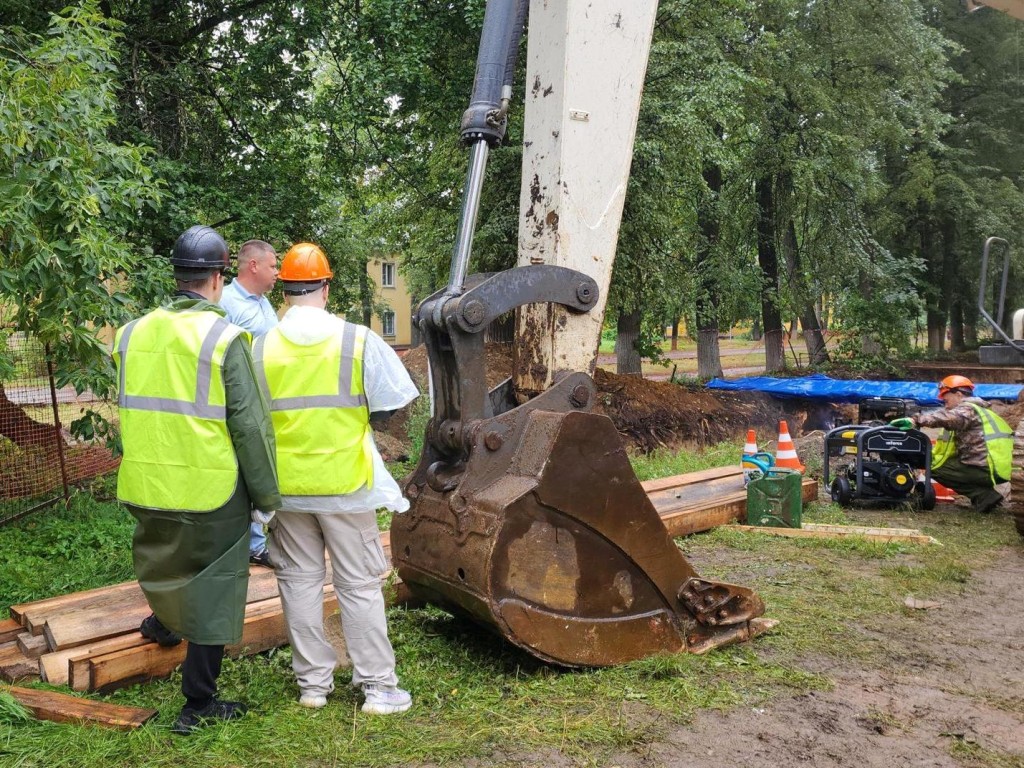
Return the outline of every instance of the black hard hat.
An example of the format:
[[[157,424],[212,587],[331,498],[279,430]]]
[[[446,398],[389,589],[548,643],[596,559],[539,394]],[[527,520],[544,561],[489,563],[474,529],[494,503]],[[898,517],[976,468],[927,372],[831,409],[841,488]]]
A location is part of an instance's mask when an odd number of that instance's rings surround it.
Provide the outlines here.
[[[171,263],[176,269],[197,270],[221,270],[230,265],[229,249],[223,238],[210,226],[194,225],[187,230],[176,240],[171,257]]]

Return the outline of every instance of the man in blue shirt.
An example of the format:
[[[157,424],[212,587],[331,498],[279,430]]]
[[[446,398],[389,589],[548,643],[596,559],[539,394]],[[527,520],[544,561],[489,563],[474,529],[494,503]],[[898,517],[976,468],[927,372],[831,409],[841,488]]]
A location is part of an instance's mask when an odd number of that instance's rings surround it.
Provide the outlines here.
[[[260,240],[250,240],[243,244],[237,255],[238,276],[224,288],[219,305],[226,311],[228,320],[250,332],[255,337],[263,335],[278,323],[277,315],[265,294],[272,290],[277,280],[278,272],[278,257],[272,245]],[[250,550],[250,562],[268,567],[272,567],[262,524],[254,521],[251,525]]]

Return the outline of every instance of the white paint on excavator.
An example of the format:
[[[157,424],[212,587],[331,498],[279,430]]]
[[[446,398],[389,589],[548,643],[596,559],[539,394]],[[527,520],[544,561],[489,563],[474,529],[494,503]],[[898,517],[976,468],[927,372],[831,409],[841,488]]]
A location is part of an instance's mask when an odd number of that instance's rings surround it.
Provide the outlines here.
[[[553,305],[524,307],[520,312],[517,331],[517,388],[539,391],[549,388],[557,371],[594,371],[631,161],[638,113],[658,0],[531,0],[529,23],[518,265],[551,264],[577,269],[596,280],[601,293],[598,305],[589,313],[575,316]]]

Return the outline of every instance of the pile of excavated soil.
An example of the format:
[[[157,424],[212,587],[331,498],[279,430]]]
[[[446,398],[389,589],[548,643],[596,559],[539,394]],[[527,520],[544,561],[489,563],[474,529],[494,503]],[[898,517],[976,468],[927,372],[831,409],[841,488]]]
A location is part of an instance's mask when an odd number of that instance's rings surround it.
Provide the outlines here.
[[[786,419],[793,437],[832,425],[821,422],[824,416],[819,406],[800,400],[778,400],[762,393],[750,392],[719,392],[697,386],[647,380],[637,376],[624,376],[597,369],[595,378],[598,394],[594,410],[608,416],[628,444],[645,453],[660,447],[674,448],[685,445],[704,445],[743,436],[748,428],[756,428],[760,441],[776,440],[780,419]],[[512,366],[510,346],[494,344],[487,347],[487,387],[494,387],[511,374]],[[427,385],[427,357],[425,348],[421,346],[408,352],[402,360],[421,390],[425,393]],[[396,414],[386,431],[393,439],[406,440],[406,418]]]

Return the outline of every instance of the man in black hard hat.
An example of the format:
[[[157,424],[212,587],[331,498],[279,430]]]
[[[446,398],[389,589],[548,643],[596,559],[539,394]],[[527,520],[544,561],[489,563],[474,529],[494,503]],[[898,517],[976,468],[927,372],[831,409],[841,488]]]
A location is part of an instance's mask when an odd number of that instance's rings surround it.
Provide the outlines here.
[[[273,433],[268,410],[254,377],[248,333],[227,321],[218,305],[229,260],[228,246],[216,231],[206,226],[194,226],[178,237],[171,258],[178,290],[169,303],[117,330],[113,353],[119,376],[119,409],[124,454],[118,477],[118,497],[138,520],[132,544],[135,573],[153,611],[139,629],[144,636],[168,647],[187,639],[189,643],[182,669],[182,689],[186,702],[172,730],[185,735],[211,722],[235,719],[245,713],[245,704],[216,698],[224,646],[241,641],[247,589],[250,509],[254,516],[267,522],[280,503],[275,471]]]

